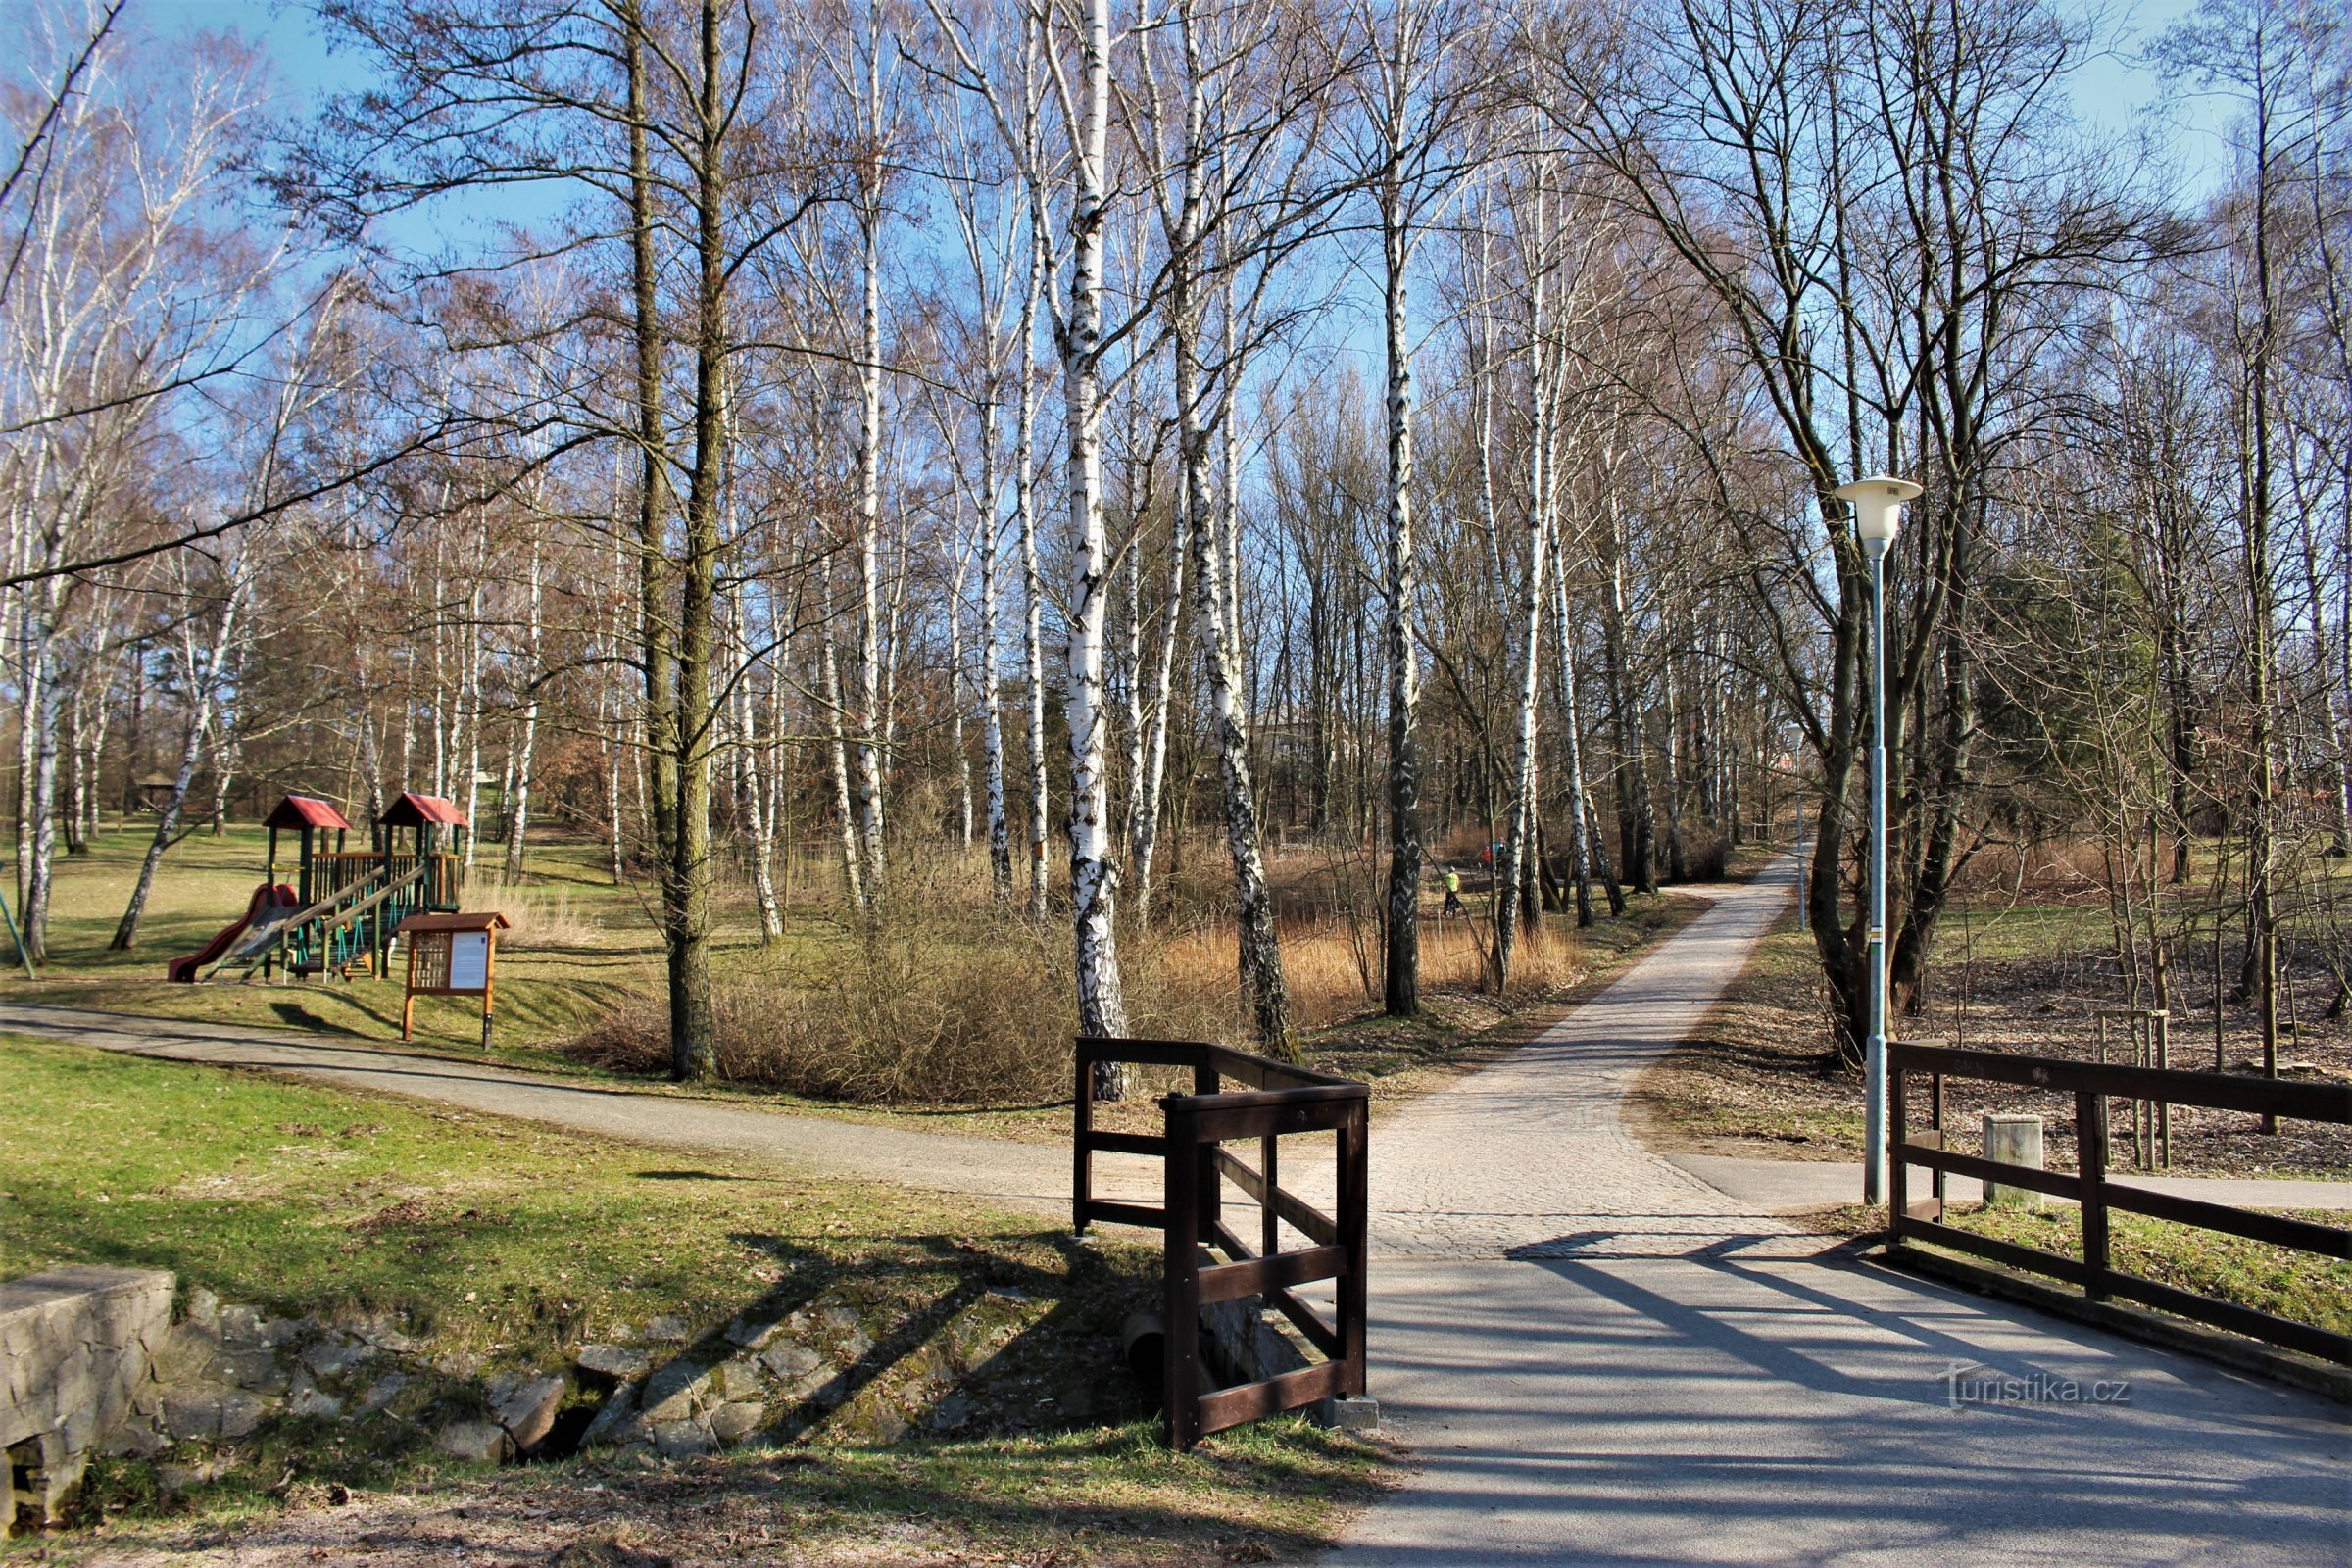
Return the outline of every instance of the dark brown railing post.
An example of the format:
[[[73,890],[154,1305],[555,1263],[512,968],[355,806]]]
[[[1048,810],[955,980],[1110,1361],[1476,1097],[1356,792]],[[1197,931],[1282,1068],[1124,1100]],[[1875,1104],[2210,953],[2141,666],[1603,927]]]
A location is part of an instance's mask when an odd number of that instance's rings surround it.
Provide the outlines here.
[[[2108,1297],[2109,1251],[2109,1216],[2105,1192],[2108,1152],[2107,1108],[2103,1093],[2078,1090],[2076,1097],[2077,1139],[2085,1297],[2096,1301]]]
[[[1163,1197],[1165,1225],[1163,1234],[1164,1428],[1170,1448],[1188,1451],[1199,1439],[1200,1348],[1198,1252],[1200,1226],[1198,1210],[1200,1148],[1193,1111],[1163,1101],[1165,1138]]]
[[[1886,1125],[1889,1210],[1887,1235],[1890,1242],[1897,1238],[1900,1220],[1909,1217],[1907,1164],[1901,1152],[1909,1142],[1907,1121],[1908,1109],[1905,1074],[1901,1068],[1888,1062],[1886,1082],[1890,1112]]]
[[[1092,1188],[1091,1183],[1093,1112],[1095,1053],[1089,1041],[1081,1037],[1076,1044],[1076,1077],[1074,1090],[1073,1187],[1073,1230],[1080,1235],[1088,1229]]]
[[[1944,1081],[1941,1073],[1931,1074],[1930,1124],[1936,1146],[1939,1151],[1948,1149],[1944,1109]],[[1946,1170],[1938,1162],[1931,1171],[1932,1192],[1936,1200],[1937,1218],[1942,1219],[1946,1205]]]
[[[1269,1133],[1262,1137],[1260,1169],[1265,1192],[1270,1196],[1261,1203],[1261,1256],[1271,1257],[1279,1253],[1279,1218],[1271,1196],[1279,1186],[1279,1143],[1277,1135]]]
[[[1222,1211],[1221,1200],[1222,1178],[1215,1156],[1216,1146],[1210,1145],[1196,1151],[1193,1163],[1194,1179],[1198,1194],[1197,1234],[1200,1239],[1213,1239]],[[1194,1094],[1207,1098],[1221,1091],[1220,1075],[1214,1063],[1203,1062],[1194,1067]]]
[[[1336,1283],[1336,1302],[1346,1394],[1358,1396],[1366,1393],[1366,1345],[1368,1235],[1368,1096],[1356,1099],[1339,1129],[1335,1219],[1348,1265]]]

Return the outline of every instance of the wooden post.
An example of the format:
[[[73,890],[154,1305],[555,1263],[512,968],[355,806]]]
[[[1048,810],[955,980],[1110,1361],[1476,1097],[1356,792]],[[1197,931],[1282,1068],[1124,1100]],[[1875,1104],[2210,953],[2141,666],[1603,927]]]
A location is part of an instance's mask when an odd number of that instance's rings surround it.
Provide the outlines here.
[[[1366,1345],[1368,1233],[1367,1214],[1368,1175],[1368,1098],[1356,1099],[1348,1115],[1339,1128],[1336,1204],[1339,1240],[1347,1254],[1347,1270],[1336,1283],[1336,1301],[1342,1355],[1347,1364],[1344,1393],[1352,1397],[1367,1393]]]
[[[1199,1440],[1200,1324],[1198,1258],[1199,1233],[1197,1164],[1200,1151],[1193,1112],[1171,1103],[1162,1111],[1165,1136],[1163,1194],[1165,1227],[1163,1235],[1164,1427],[1169,1447],[1187,1452]]]
[[[403,1005],[403,1041],[412,1039],[414,1005],[416,996],[416,988],[419,947],[424,938],[420,935],[412,937],[408,945],[406,990]]]
[[[495,972],[497,944],[495,930],[483,933],[486,946],[484,956],[484,986],[482,996],[482,1046],[486,1053],[491,1047],[494,1009]]]
[[[1094,1056],[1088,1039],[1081,1038],[1076,1042],[1073,1109],[1073,1201],[1072,1220],[1074,1233],[1083,1235],[1088,1229],[1088,1211],[1091,1200],[1091,1152],[1089,1141],[1093,1126],[1093,1084]]]
[[[1939,1073],[1931,1074],[1930,1126],[1934,1133],[1936,1147],[1940,1150],[1948,1149],[1945,1139],[1945,1112],[1943,1076]],[[1932,1170],[1931,1190],[1936,1201],[1937,1219],[1941,1219],[1946,1209],[1947,1198],[1947,1173],[1940,1165]]]
[[[1908,1143],[1906,1074],[1890,1060],[1886,1071],[1889,1113],[1886,1120],[1888,1196],[1889,1215],[1886,1235],[1889,1245],[1895,1244],[1901,1219],[1908,1216],[1908,1167],[1899,1151]]]
[[[1262,1136],[1260,1171],[1265,1198],[1261,1205],[1261,1255],[1272,1258],[1279,1250],[1279,1218],[1272,1196],[1279,1183],[1279,1141],[1276,1135],[1270,1133]]]
[[[2105,1096],[2087,1091],[2078,1091],[2076,1115],[2085,1294],[2093,1301],[2106,1298],[2109,1252],[2108,1209],[2104,1192],[2108,1146]]]
[[[1193,1169],[1198,1193],[1198,1232],[1204,1241],[1214,1237],[1214,1224],[1221,1219],[1221,1171],[1215,1156],[1217,1146],[1213,1143],[1201,1147],[1196,1153]],[[1194,1093],[1199,1096],[1213,1096],[1220,1091],[1220,1077],[1214,1065],[1203,1062],[1194,1068]]]

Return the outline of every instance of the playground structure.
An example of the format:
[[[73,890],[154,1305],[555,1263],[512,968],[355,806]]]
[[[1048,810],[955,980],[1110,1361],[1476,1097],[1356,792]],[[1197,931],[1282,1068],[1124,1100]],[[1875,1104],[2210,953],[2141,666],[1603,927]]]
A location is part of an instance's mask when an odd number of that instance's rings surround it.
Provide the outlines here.
[[[459,907],[467,818],[452,802],[440,797],[405,792],[376,819],[370,850],[346,850],[353,826],[334,804],[315,797],[287,795],[264,820],[269,832],[268,864],[245,913],[196,953],[171,961],[168,978],[184,983],[285,973],[298,979],[332,971],[348,979],[356,967],[381,976],[396,928],[413,915],[454,912]],[[278,882],[280,831],[299,835],[294,883]]]

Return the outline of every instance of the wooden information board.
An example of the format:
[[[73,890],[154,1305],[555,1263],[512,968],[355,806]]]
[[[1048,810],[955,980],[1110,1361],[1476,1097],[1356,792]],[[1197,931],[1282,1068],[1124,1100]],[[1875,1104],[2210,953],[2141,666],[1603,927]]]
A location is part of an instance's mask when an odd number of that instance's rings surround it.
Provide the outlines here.
[[[414,1003],[418,996],[481,996],[482,1002],[483,1045],[490,1045],[494,1006],[496,933],[511,923],[497,910],[415,915],[398,925],[393,935],[406,942],[408,951],[407,983],[403,1010],[403,1040],[412,1038]]]

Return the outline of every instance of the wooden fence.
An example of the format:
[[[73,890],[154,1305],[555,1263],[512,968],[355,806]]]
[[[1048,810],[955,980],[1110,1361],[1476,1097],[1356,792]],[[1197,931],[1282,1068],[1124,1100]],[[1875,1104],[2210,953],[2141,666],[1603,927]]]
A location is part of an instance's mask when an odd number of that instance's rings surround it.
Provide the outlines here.
[[[1201,1043],[1082,1038],[1077,1041],[1074,1125],[1073,1221],[1079,1231],[1098,1220],[1159,1228],[1164,1234],[1164,1425],[1169,1446],[1183,1450],[1207,1434],[1263,1416],[1365,1392],[1365,1296],[1368,1091],[1365,1084]],[[1283,1314],[1325,1360],[1258,1381],[1215,1390],[1203,1390],[1199,1323],[1202,1306],[1252,1296]],[[1162,1132],[1156,1135],[1098,1131],[1094,1125],[1096,1068],[1102,1062],[1190,1068],[1194,1092],[1160,1098]],[[1321,1131],[1337,1132],[1336,1214],[1326,1215],[1280,1186],[1283,1137]],[[1100,1152],[1147,1155],[1162,1161],[1162,1203],[1158,1208],[1094,1197],[1093,1156]],[[1257,1205],[1260,1221],[1254,1250],[1224,1220],[1222,1192],[1227,1179]],[[1335,1280],[1336,1322],[1327,1322],[1295,1293],[1298,1285]],[[1257,1139],[1259,1164],[1252,1168],[1221,1146],[1244,1139]],[[1311,1245],[1284,1252],[1279,1232],[1286,1222]],[[1221,1085],[1229,1077],[1247,1088],[1229,1093]],[[1224,1263],[1207,1256],[1207,1246],[1223,1251]]]
[[[2109,1099],[2237,1111],[2265,1117],[2352,1124],[2352,1085],[2302,1083],[2122,1064],[2101,1064],[1902,1043],[1888,1044],[1890,1252],[1898,1254],[1906,1242],[1926,1242],[2080,1287],[2090,1300],[2125,1299],[2338,1363],[2352,1364],[2352,1336],[2183,1290],[2113,1267],[2110,1254],[2110,1213],[2121,1210],[2340,1259],[2352,1258],[2352,1230],[2109,1181]],[[1976,1079],[2073,1096],[2079,1169],[2074,1173],[2041,1170],[1962,1153],[1947,1148],[1941,1085],[1946,1078]],[[1951,1173],[2049,1194],[2081,1204],[2082,1257],[2077,1259],[1943,1224],[1945,1180]],[[1928,1127],[1910,1127],[1906,1084],[1918,1074],[1930,1078]],[[1914,1164],[1931,1171],[1931,1196],[1911,1200],[1907,1175]]]

